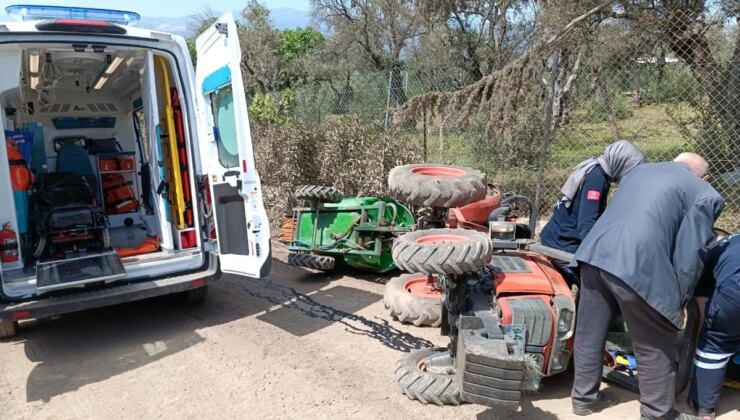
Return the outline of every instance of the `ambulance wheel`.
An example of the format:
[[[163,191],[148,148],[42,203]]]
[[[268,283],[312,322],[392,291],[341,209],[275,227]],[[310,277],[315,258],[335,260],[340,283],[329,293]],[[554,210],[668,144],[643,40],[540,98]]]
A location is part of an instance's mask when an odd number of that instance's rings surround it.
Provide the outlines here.
[[[184,297],[186,303],[200,303],[205,301],[207,297],[208,291],[208,286],[202,286],[197,288],[186,291]]]
[[[18,324],[17,321],[5,321],[0,323],[0,338],[9,338],[15,336],[17,333]]]
[[[677,366],[675,380],[675,394],[679,395],[686,389],[688,384],[700,327],[699,318],[699,309],[697,303],[692,299],[684,310],[685,320],[685,326],[678,332],[678,351],[676,357],[676,362]]]

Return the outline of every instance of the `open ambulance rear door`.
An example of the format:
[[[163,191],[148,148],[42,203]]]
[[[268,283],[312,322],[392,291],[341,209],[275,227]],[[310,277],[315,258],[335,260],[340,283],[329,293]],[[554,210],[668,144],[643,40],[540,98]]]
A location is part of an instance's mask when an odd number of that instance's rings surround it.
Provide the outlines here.
[[[255,165],[246,98],[240,66],[241,52],[235,22],[231,13],[227,12],[196,39],[197,62],[196,71],[196,96],[200,107],[199,117],[204,115],[210,128],[205,139],[200,139],[201,160],[208,175],[222,271],[257,278],[269,275],[271,260],[269,225],[263,202],[260,180]]]

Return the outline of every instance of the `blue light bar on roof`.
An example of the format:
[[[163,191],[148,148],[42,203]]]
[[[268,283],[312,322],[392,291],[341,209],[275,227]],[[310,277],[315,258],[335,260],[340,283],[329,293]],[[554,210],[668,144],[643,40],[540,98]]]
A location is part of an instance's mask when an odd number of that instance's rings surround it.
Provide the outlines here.
[[[56,6],[18,5],[12,5],[5,8],[6,13],[15,20],[29,21],[55,19],[74,19],[99,21],[130,26],[134,26],[140,21],[140,15],[134,12],[92,8],[87,8]]]

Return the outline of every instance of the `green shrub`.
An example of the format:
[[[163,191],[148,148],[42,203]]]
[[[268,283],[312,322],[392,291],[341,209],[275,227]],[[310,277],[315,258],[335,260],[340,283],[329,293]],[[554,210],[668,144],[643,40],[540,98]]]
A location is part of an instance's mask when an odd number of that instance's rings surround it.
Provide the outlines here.
[[[600,96],[594,96],[585,103],[583,109],[585,112],[585,117],[588,122],[596,122],[609,121],[609,117],[604,99]],[[622,119],[630,117],[632,114],[630,107],[629,99],[623,95],[617,92],[612,92],[610,95],[614,113],[617,119]]]
[[[646,84],[646,93],[649,99],[661,103],[665,103],[679,101],[695,105],[699,99],[701,94],[701,88],[693,74],[686,66],[677,65],[666,65],[662,73],[652,72]]]
[[[292,91],[289,88],[277,94],[266,94],[256,93],[249,108],[250,116],[254,122],[261,124],[267,124],[284,123],[293,106],[294,98]]]

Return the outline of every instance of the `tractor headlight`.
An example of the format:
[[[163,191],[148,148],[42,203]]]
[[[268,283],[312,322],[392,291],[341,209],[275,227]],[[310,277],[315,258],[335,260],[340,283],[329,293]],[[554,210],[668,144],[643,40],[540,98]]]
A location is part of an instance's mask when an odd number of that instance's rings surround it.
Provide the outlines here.
[[[571,331],[572,326],[573,322],[573,312],[568,309],[564,308],[560,310],[558,322],[558,333],[561,335],[566,334]]]
[[[512,222],[502,221],[490,221],[489,224],[489,231],[492,239],[507,240],[514,240],[516,232],[516,224]]]

